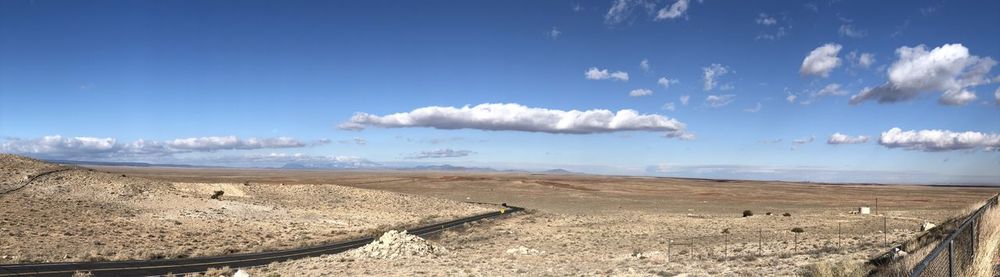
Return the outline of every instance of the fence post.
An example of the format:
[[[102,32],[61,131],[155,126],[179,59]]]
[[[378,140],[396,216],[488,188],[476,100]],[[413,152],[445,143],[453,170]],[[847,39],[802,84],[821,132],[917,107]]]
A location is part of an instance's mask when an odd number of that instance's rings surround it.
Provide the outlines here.
[[[671,260],[671,248],[673,240],[671,239],[669,240],[668,241],[668,245],[667,262],[669,263]]]
[[[970,226],[970,247],[971,255],[973,259],[975,258],[976,248],[977,247],[976,240],[976,233],[978,217],[973,217]]]
[[[759,233],[758,256],[762,256],[762,229],[759,229]]]
[[[888,247],[887,234],[887,217],[885,216],[883,216],[883,227],[884,243],[885,247]]]
[[[955,273],[954,268],[954,257],[953,253],[954,249],[954,240],[950,240],[949,242],[948,251],[948,262],[949,276],[951,277],[955,276],[954,273]]]

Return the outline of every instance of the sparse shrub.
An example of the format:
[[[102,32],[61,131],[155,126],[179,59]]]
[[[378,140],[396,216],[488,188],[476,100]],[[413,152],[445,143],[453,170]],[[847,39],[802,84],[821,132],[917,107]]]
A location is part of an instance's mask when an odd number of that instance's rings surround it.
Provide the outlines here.
[[[211,199],[219,199],[224,193],[224,191],[220,190],[218,191],[214,191],[213,196],[212,194]]]
[[[744,210],[742,214],[743,217],[748,217],[753,216],[753,212],[750,210]]]
[[[791,217],[791,214],[786,212],[786,213],[783,214],[784,217]]]
[[[772,216],[772,212],[766,212],[766,215],[770,216],[771,214]]]
[[[790,230],[795,234],[794,241],[794,250],[797,251],[797,248],[798,234],[804,232],[804,229],[803,229],[799,227],[795,227]]]
[[[89,277],[94,276],[91,272],[87,271],[88,272],[79,271],[77,271],[73,273],[72,277]]]

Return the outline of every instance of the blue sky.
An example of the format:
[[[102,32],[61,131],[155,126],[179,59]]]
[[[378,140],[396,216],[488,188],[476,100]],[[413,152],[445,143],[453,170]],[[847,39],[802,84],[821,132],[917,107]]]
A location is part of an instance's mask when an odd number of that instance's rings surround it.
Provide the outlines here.
[[[390,165],[444,164],[540,170],[554,168],[605,174],[861,182],[951,182],[1000,183],[1000,71],[994,66],[1000,55],[1000,2],[994,1],[515,1],[31,1],[0,1],[0,130],[4,151],[51,159],[165,162],[242,166],[276,166],[295,161]],[[366,113],[372,118],[357,120],[355,113]]]

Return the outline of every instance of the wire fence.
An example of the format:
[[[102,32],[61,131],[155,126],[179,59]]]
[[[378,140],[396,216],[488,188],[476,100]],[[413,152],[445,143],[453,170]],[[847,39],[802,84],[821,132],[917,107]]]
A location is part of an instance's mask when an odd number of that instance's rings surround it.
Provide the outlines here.
[[[982,206],[967,218],[951,233],[943,240],[925,257],[913,269],[910,274],[911,277],[924,276],[960,276],[971,266],[974,261],[980,238],[980,226],[982,217],[988,209],[995,207],[998,203],[999,193],[991,198]]]
[[[920,227],[914,220],[897,218],[890,215],[859,215],[853,218],[845,219],[837,225],[794,226],[790,225],[779,228],[750,228],[732,227],[713,235],[669,238],[665,253],[667,262],[694,261],[713,261],[724,262],[740,260],[751,261],[763,258],[787,258],[797,255],[819,255],[856,252],[860,249],[868,249],[873,252],[884,249],[909,237]]]

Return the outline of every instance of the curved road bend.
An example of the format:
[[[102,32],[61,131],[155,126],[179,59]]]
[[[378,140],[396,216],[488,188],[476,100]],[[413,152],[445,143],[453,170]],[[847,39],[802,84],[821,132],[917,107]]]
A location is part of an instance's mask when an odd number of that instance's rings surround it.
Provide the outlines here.
[[[31,175],[29,179],[19,186],[5,191],[0,192],[0,196],[2,196],[22,189],[37,179],[48,175],[60,172],[72,170],[78,168],[61,168],[53,170],[44,172],[35,175]]]
[[[339,253],[368,244],[375,239],[371,237],[367,237],[348,241],[295,249],[221,256],[176,259],[70,263],[19,264],[13,265],[0,265],[0,276],[70,276],[77,271],[90,272],[96,276],[144,276],[203,272],[211,268],[219,268],[227,266],[231,268],[240,268],[265,265],[275,262]],[[495,218],[525,210],[519,207],[508,206],[502,211],[497,211],[406,230],[411,234],[424,237],[471,222],[491,218]]]

